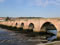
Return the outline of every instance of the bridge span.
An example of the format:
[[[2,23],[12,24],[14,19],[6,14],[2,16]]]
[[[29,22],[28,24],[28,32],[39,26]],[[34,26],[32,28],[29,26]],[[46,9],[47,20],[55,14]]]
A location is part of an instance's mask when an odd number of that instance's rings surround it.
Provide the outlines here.
[[[54,18],[27,18],[29,19],[25,18],[19,18],[21,19],[10,21],[4,21],[0,22],[0,24],[4,25],[9,26],[20,28],[20,27],[24,29],[33,29],[34,32],[39,32],[49,30],[57,30],[58,34],[57,32],[57,36],[60,36],[59,31],[60,33],[60,19]]]

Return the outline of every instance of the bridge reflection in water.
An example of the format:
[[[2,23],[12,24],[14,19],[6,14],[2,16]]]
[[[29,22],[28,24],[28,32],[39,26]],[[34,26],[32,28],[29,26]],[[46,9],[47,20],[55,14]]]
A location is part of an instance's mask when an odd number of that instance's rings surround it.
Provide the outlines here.
[[[35,37],[31,37],[25,36],[28,34],[24,34],[16,32],[3,29],[0,29],[0,45],[10,45],[8,44],[13,45],[35,45],[45,42],[45,41],[41,41],[40,36]],[[48,30],[47,32],[48,36],[47,35],[48,38],[46,39],[50,41],[56,39],[57,37],[56,38],[57,31],[55,30]],[[55,34],[51,36],[50,34],[52,34],[50,33]],[[17,43],[16,44],[16,42],[17,42]],[[46,43],[47,43],[48,42],[46,42]]]
[[[51,41],[57,39],[57,30],[48,30],[47,32],[51,34],[49,36],[47,33],[48,37],[47,35],[47,40]]]
[[[38,39],[34,39],[34,37],[28,37],[25,35],[29,35],[27,34],[23,33],[25,34],[19,32],[7,30],[5,29],[1,29],[0,27],[0,45],[36,45],[40,43],[40,40],[37,36],[36,38]],[[33,41],[33,40],[37,40],[35,41]],[[32,40],[31,42],[30,40],[31,40]]]

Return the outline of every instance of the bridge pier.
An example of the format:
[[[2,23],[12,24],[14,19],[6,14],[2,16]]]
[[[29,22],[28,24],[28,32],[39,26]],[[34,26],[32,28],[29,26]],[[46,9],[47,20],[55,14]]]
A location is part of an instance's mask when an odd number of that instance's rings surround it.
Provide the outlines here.
[[[57,38],[60,39],[60,31],[58,31],[57,34]]]

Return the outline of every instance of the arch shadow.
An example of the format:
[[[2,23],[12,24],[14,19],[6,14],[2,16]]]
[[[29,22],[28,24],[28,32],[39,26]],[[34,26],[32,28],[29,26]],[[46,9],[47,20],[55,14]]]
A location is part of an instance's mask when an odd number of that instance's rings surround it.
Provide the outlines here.
[[[51,41],[57,39],[57,29],[55,25],[50,22],[46,22],[42,25],[40,35],[42,35],[46,37],[44,38]],[[54,35],[55,37],[52,39],[52,38]]]
[[[34,29],[34,24],[32,23],[29,24],[29,29],[32,30]]]

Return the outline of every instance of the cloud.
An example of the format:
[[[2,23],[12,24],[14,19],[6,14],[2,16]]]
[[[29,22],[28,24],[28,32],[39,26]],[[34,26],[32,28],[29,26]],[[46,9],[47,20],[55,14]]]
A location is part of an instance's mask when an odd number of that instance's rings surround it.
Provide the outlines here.
[[[0,3],[6,1],[4,0],[0,0]]]
[[[16,3],[16,4],[20,6],[25,5],[30,6],[34,6],[41,7],[39,6],[47,7],[49,5],[60,5],[60,0],[16,0]],[[6,0],[0,0],[0,2],[4,2]],[[15,1],[15,0],[14,0],[14,1]]]
[[[20,6],[21,5],[34,6],[38,6],[36,7],[40,6],[38,7],[42,6],[45,7],[49,5],[56,5],[60,6],[60,0],[16,0],[16,3],[16,4]],[[7,1],[5,0],[0,0],[0,3]],[[14,1],[15,1],[15,0],[14,0]]]
[[[41,6],[45,7],[49,5],[56,5],[60,6],[60,0],[34,0],[32,1],[31,1],[33,6]],[[31,4],[31,3],[30,2],[30,4]]]
[[[45,7],[51,4],[54,5],[56,5],[56,0],[27,0],[28,3],[26,4],[29,4],[31,6],[41,6]]]
[[[36,4],[35,6],[43,6],[44,7],[48,5],[48,0],[35,0]]]
[[[60,0],[16,0],[19,5],[23,5],[34,6],[40,6],[38,7],[42,6],[45,7],[49,5],[60,5]]]
[[[59,5],[60,7],[60,0],[56,0],[56,5]]]
[[[26,0],[27,4],[27,5],[32,6],[46,6],[48,4],[48,0],[43,1],[45,0],[41,1],[43,0]]]

